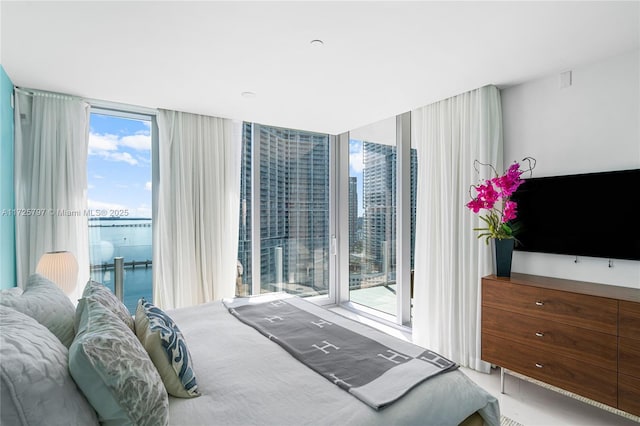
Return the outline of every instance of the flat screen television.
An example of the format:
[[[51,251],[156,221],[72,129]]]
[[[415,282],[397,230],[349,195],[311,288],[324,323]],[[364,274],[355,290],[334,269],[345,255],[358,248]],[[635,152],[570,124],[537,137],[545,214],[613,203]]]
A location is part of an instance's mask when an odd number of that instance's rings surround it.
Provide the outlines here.
[[[518,213],[515,224],[517,228],[515,249],[520,251],[548,253],[616,259],[640,260],[640,169],[626,170],[526,179],[511,198],[518,203]]]

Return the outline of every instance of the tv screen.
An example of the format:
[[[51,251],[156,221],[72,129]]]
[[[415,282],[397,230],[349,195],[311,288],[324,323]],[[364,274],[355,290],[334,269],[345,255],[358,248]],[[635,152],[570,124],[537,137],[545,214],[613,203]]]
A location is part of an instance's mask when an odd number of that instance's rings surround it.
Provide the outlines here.
[[[516,243],[515,249],[521,251],[536,252],[619,259],[640,260],[640,212],[637,208],[640,203],[640,169],[526,179],[511,198],[518,203]]]

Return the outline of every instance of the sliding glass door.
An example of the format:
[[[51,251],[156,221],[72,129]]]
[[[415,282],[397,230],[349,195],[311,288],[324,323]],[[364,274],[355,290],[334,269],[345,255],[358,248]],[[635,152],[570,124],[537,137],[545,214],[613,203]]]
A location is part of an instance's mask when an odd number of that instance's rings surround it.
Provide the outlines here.
[[[338,212],[340,219],[340,234],[348,237],[348,243],[340,243],[340,285],[344,287],[346,282],[349,288],[340,290],[340,302],[368,314],[402,325],[410,325],[411,315],[413,252],[415,237],[415,199],[417,168],[417,153],[410,145],[410,113],[405,113],[352,131],[340,136],[340,156],[347,156],[346,160],[340,160],[340,185],[343,195],[339,198],[341,205],[349,206],[347,213]]]
[[[350,132],[349,147],[349,295],[351,301],[395,316],[397,311],[396,294],[396,193],[397,159],[395,135],[396,127],[395,118]]]

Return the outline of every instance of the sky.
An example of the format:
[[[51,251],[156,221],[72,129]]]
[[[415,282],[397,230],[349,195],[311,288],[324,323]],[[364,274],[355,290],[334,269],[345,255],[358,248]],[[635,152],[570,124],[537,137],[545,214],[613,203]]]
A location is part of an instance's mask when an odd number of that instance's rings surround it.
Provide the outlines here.
[[[151,170],[151,122],[91,113],[88,162],[88,207],[93,210],[107,210],[108,217],[112,211],[123,210],[127,213],[121,215],[131,218],[151,218],[152,195],[151,188],[152,175]]]
[[[362,140],[350,139],[349,144],[349,177],[357,177],[357,193],[358,217],[362,217],[364,215],[363,200],[363,169],[364,165],[363,146]]]

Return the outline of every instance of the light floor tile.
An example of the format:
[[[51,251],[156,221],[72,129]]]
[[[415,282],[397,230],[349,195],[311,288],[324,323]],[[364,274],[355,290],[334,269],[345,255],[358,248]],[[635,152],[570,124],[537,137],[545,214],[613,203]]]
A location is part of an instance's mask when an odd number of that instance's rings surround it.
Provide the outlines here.
[[[498,398],[502,414],[526,426],[638,426],[638,422],[594,406],[587,403],[507,374],[505,376],[505,394],[500,394],[500,374],[499,369],[492,369],[490,374],[481,373],[462,367],[463,372],[482,387]]]

